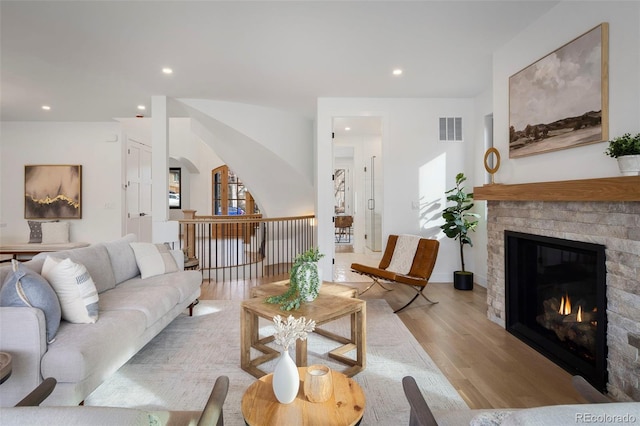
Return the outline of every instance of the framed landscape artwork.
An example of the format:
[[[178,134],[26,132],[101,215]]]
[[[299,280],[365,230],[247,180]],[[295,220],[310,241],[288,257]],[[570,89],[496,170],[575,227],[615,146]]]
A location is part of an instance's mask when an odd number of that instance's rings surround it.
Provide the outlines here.
[[[603,23],[520,71],[509,78],[509,158],[521,157],[569,148],[608,140],[608,23]]]
[[[25,219],[46,219],[50,218],[63,219],[78,219],[82,218],[81,201],[82,165],[25,165]]]

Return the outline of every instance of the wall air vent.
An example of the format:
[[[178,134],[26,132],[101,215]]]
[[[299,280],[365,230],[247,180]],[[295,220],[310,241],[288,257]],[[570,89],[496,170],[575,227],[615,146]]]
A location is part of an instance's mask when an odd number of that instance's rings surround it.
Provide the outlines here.
[[[439,141],[463,141],[462,132],[462,117],[439,117]]]

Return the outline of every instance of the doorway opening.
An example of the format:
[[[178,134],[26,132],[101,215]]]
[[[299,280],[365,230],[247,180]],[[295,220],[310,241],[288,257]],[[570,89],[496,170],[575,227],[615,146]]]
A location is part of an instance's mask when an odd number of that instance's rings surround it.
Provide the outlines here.
[[[350,116],[348,117],[333,117],[333,169],[335,244],[336,264],[349,265],[352,257],[373,254],[374,256],[382,252],[382,198],[383,194],[382,175],[382,116]],[[339,271],[337,266],[334,275],[342,275],[349,271]]]

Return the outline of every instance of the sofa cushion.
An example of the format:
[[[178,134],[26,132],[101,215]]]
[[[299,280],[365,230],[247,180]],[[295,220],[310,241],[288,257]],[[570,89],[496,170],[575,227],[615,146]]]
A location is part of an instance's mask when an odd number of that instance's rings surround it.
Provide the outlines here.
[[[101,295],[99,303],[101,312],[106,311],[110,311],[133,310],[141,312],[145,315],[147,321],[142,324],[147,328],[151,326],[179,303],[180,297],[180,293],[176,288],[168,286],[159,286],[132,288],[124,287],[121,285]]]
[[[131,278],[138,276],[140,273],[133,250],[130,245],[130,243],[138,241],[135,234],[128,234],[125,236],[116,240],[104,243],[109,255],[115,279],[116,286],[117,285]]]
[[[42,244],[64,244],[69,243],[69,222],[43,222],[42,225]]]
[[[51,253],[41,253],[35,256],[34,259],[45,259],[48,255],[60,259],[70,258],[74,262],[84,265],[94,281],[99,294],[100,293],[115,287],[115,280],[113,270],[111,266],[109,254],[104,244],[100,243],[85,247]]]
[[[135,255],[135,259],[143,279],[154,276],[178,271],[178,267],[174,258],[171,254],[169,248],[163,244],[156,244],[140,242],[130,243]]]
[[[44,312],[46,326],[47,342],[54,342],[61,320],[61,307],[57,296],[55,292],[48,282],[39,274],[24,266],[19,262],[14,259],[12,262],[12,272],[8,275],[0,292],[0,306],[25,307],[32,307],[40,309]]]
[[[94,281],[84,265],[74,262],[70,259],[61,260],[48,256],[45,261],[42,270],[42,274],[49,282],[58,296],[62,312],[62,318],[73,323],[95,323],[98,318],[98,295]]]
[[[75,383],[97,374],[101,375],[105,379],[131,357],[138,350],[139,336],[145,331],[145,319],[144,314],[138,311],[100,311],[100,320],[93,324],[75,324],[64,321],[62,322],[55,342],[49,346],[47,351],[42,358],[41,367],[41,373],[43,377],[53,377],[59,382],[66,382]]]
[[[126,289],[141,288],[147,288],[147,292],[158,286],[166,286],[171,287],[179,291],[179,303],[183,302],[195,292],[202,283],[202,272],[194,270],[188,271],[182,271],[175,273],[160,275],[145,279],[139,277],[131,279],[126,282],[119,285],[118,288]]]

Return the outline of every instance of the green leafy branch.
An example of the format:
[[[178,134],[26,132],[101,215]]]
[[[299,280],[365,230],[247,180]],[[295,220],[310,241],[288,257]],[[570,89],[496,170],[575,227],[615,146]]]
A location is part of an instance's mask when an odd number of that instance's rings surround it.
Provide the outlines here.
[[[305,300],[300,290],[305,283],[302,282],[302,277],[305,277],[308,271],[310,275],[310,287],[318,289],[319,279],[317,269],[318,268],[311,264],[316,262],[324,256],[320,253],[318,248],[314,247],[295,257],[293,265],[290,272],[290,281],[288,290],[283,295],[270,296],[266,298],[266,303],[281,304],[281,310],[289,311],[298,309]]]

